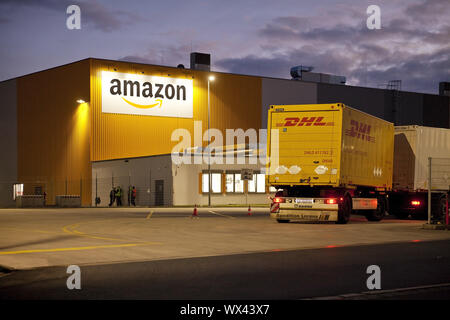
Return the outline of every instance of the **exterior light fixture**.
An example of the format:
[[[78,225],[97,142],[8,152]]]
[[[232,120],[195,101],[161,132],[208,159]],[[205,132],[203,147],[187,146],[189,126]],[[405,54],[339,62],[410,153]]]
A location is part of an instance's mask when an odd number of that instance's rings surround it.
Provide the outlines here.
[[[85,103],[85,101],[81,99],[78,99],[76,102],[80,104]]]

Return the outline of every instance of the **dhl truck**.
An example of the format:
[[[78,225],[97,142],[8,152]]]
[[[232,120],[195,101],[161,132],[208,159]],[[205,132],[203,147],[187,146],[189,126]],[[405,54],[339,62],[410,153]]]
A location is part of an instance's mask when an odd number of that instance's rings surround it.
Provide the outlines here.
[[[271,105],[268,112],[268,136],[267,151],[268,159],[266,171],[267,184],[278,189],[271,203],[271,217],[282,223],[293,220],[302,221],[333,221],[342,225],[348,222],[352,213],[364,214],[369,221],[380,221],[387,210],[387,194],[392,188],[394,133],[393,124],[347,106],[342,103],[326,104],[294,105]]]
[[[428,213],[428,191],[430,184],[430,174],[431,180],[430,196],[431,200],[430,207],[434,221],[442,221],[447,215],[450,186],[450,129],[412,125],[410,126],[395,126],[394,147],[393,188],[389,195],[389,201],[390,213],[399,218],[405,218],[409,216],[416,218],[426,218]]]

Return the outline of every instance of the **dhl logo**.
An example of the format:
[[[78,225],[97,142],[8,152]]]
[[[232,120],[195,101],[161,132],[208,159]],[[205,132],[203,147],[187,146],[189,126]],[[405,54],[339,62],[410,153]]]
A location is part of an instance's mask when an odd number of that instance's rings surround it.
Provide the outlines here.
[[[350,125],[351,123],[351,129],[346,129],[346,130],[345,134],[348,136],[355,137],[358,139],[375,143],[375,137],[370,135],[371,130],[371,126],[361,122],[359,122],[355,120],[351,120]]]
[[[300,119],[299,117],[289,117],[284,119],[284,123],[279,123],[275,126],[279,127],[298,126],[334,126],[334,122],[324,122],[324,117],[304,117]]]

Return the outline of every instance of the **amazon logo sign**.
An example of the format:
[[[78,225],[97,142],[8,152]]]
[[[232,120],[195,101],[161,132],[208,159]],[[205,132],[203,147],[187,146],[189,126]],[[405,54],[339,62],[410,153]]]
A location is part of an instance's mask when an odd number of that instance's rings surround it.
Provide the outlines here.
[[[102,71],[102,112],[109,113],[129,114],[155,116],[186,118],[193,118],[193,80],[176,78],[123,73]]]

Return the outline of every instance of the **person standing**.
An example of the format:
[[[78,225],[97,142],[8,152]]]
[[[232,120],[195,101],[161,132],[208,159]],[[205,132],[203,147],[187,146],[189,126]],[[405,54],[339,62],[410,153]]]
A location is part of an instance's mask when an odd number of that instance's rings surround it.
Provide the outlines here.
[[[131,201],[132,195],[132,187],[130,184],[128,191],[128,205],[129,207],[132,203],[132,199]]]
[[[135,187],[135,186],[132,187],[131,196],[131,203],[134,207],[136,206],[135,201],[137,193],[137,191]]]
[[[122,195],[122,191],[120,186],[118,186],[116,190],[115,196],[117,201],[117,207],[122,206],[122,198],[121,200]]]
[[[115,196],[116,192],[115,188],[113,187],[110,192],[110,201],[109,205],[110,207],[114,204],[115,200]]]

